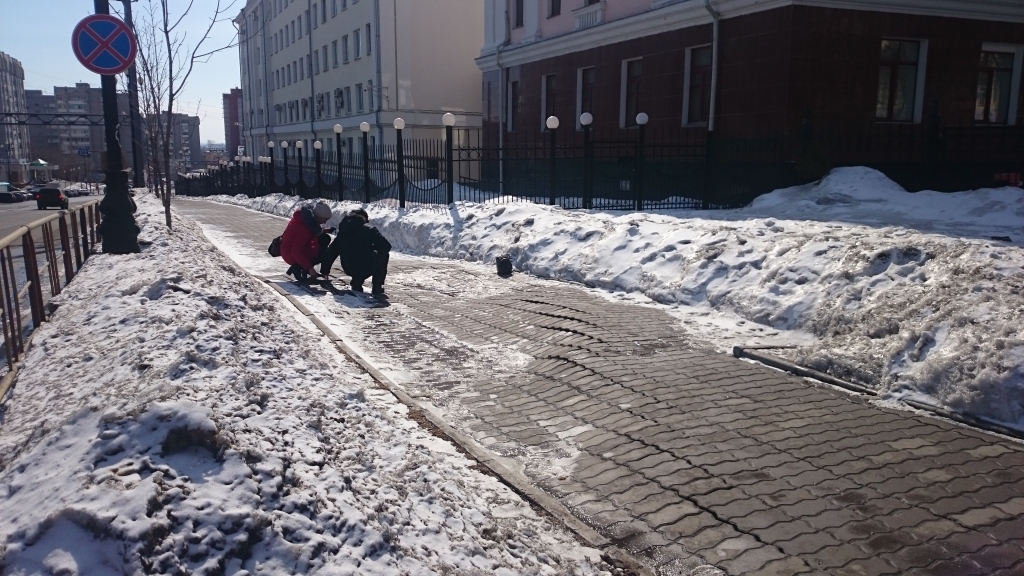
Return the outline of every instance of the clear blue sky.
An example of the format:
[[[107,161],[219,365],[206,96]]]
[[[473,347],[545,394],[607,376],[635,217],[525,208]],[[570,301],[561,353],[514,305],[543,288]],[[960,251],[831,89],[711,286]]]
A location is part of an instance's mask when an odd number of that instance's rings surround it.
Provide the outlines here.
[[[52,94],[54,86],[69,86],[81,81],[99,87],[100,77],[85,69],[76,59],[71,49],[71,32],[79,20],[93,13],[93,0],[0,0],[0,50],[19,60],[25,69],[25,89],[37,89]],[[239,85],[238,48],[231,48],[209,57],[208,62],[197,65],[187,84],[176,111],[198,115],[201,119],[200,132],[202,141],[224,142],[222,94]],[[192,9],[183,24],[189,43],[201,36],[214,10],[216,0],[195,0]],[[204,46],[221,47],[232,43],[235,35],[234,25],[229,20],[217,23]],[[172,15],[188,5],[188,0],[170,0]],[[236,0],[228,13],[229,18],[236,16],[244,5],[244,0]],[[149,0],[141,0],[133,4],[133,14],[139,14]],[[112,12],[121,10],[121,1],[111,0]],[[128,83],[123,75],[119,80],[119,87]]]

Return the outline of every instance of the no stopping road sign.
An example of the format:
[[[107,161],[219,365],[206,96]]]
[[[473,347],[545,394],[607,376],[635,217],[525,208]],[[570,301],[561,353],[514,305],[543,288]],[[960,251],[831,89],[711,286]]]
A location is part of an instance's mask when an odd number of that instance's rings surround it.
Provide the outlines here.
[[[72,44],[74,52],[79,61],[89,70],[102,75],[114,75],[122,72],[131,66],[137,53],[136,37],[123,21],[113,16],[102,14],[96,14],[85,18],[77,24],[73,32]]]

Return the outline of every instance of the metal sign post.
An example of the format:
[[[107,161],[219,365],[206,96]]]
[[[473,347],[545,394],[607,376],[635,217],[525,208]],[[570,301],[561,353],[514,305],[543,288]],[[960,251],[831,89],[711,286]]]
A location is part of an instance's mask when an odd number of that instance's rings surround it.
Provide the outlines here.
[[[101,75],[101,83],[107,152],[106,179],[106,193],[99,206],[103,219],[98,228],[103,238],[103,253],[124,254],[139,253],[138,236],[140,229],[135,222],[134,213],[138,209],[129,194],[128,177],[122,166],[122,153],[117,133],[118,123],[118,113],[115,75],[129,69],[138,51],[135,36],[124,22],[110,15],[108,0],[94,0],[95,14],[84,19],[75,27],[72,38],[73,49],[80,62],[88,69]]]

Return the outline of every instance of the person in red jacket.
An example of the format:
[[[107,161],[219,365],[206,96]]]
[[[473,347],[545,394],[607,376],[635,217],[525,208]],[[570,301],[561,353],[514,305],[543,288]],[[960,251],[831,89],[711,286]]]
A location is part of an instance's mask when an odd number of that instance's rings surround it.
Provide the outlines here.
[[[295,211],[282,236],[281,255],[285,262],[291,265],[287,272],[298,280],[304,280],[321,276],[313,267],[322,262],[331,239],[324,226],[331,217],[331,208],[326,204],[321,202],[312,207],[307,206]]]

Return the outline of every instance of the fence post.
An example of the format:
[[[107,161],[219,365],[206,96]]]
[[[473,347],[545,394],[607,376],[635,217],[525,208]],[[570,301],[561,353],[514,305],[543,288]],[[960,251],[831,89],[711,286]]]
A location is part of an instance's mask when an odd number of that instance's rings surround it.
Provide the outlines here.
[[[453,138],[456,119],[453,113],[447,113],[442,116],[442,122],[445,127],[446,135],[446,200],[449,205],[454,203],[454,149]]]
[[[316,193],[318,198],[323,198],[323,182],[321,168],[321,151],[322,145],[320,141],[316,140],[313,145],[314,146],[315,166]]]
[[[403,131],[406,122],[401,118],[396,118],[393,124],[397,134],[396,148],[397,174],[399,190],[399,208],[406,208],[406,182],[404,168]]]
[[[360,123],[360,130],[362,134],[363,167],[364,177],[364,202],[369,204],[371,196],[370,190],[371,184],[369,164],[369,148],[368,133],[371,126],[366,122]]]
[[[636,120],[638,127],[635,176],[634,207],[636,211],[643,211],[643,170],[644,150],[645,130],[648,119],[648,115],[642,112],[637,115]]]
[[[29,289],[29,295],[30,305],[33,322],[34,327],[38,328],[44,320],[42,294],[41,289],[39,273],[34,243],[31,234],[30,230],[23,235],[23,258],[25,263],[27,280],[30,282]]]
[[[72,259],[70,238],[68,226],[66,220],[66,213],[59,216],[59,231],[64,263],[66,279],[65,287],[71,281],[75,274]]]

